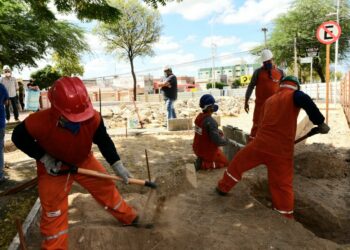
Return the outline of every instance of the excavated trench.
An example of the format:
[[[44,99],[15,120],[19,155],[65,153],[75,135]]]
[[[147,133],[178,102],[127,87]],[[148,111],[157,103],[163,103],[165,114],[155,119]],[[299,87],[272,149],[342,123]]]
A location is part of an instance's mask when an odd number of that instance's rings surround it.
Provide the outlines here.
[[[350,169],[349,164],[346,160],[341,160],[336,156],[325,155],[320,153],[311,153],[307,153],[296,156],[295,165],[294,189],[295,195],[295,208],[294,212],[295,220],[301,223],[307,229],[311,231],[319,237],[333,241],[339,244],[350,244],[350,231],[348,226],[350,222],[350,214],[349,207],[350,203],[349,186],[349,181],[347,177]],[[251,195],[257,199],[260,203],[269,208],[272,208],[271,196],[268,187],[268,182],[265,168],[260,168],[254,177],[245,179],[251,191]]]

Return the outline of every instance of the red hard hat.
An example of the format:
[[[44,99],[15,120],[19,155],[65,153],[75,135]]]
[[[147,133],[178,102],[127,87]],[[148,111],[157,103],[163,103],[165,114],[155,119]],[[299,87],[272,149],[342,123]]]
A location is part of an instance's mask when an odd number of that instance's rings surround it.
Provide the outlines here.
[[[52,106],[56,110],[67,119],[72,122],[81,122],[90,119],[94,115],[94,111],[89,96],[85,87],[83,83],[79,78],[75,77],[63,77],[57,80],[56,80],[54,84],[50,89],[48,93],[48,96]]]

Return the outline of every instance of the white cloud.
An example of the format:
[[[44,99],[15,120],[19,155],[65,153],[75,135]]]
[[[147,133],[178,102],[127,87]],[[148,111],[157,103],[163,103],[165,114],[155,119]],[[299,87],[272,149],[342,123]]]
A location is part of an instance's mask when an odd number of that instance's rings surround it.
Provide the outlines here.
[[[194,54],[190,53],[186,53],[182,51],[179,51],[175,52],[158,55],[156,56],[151,58],[150,61],[153,64],[158,65],[161,67],[164,65],[173,65],[186,62],[193,61],[195,58]]]
[[[173,41],[173,37],[167,36],[162,36],[158,42],[154,45],[155,48],[162,51],[171,50],[179,49],[180,47],[180,46],[177,42]]]
[[[229,0],[222,0],[218,1],[208,0],[186,0],[179,3],[176,1],[168,3],[165,7],[160,7],[160,12],[163,14],[172,14],[174,13],[182,15],[184,19],[191,20],[199,20],[209,16],[215,13],[219,13],[232,6]]]
[[[245,43],[241,43],[238,47],[240,51],[248,51],[256,47],[262,43],[256,42],[243,42]]]
[[[107,52],[105,50],[106,43],[99,38],[100,37],[96,35],[91,33],[86,33],[85,35],[85,39],[90,47],[91,52],[95,55],[100,54],[106,54]]]
[[[202,46],[208,48],[210,48],[211,47],[213,43],[218,47],[223,47],[232,45],[237,44],[239,43],[240,39],[234,36],[227,37],[221,36],[208,36],[210,37],[205,37],[202,42]]]
[[[91,60],[87,60],[84,64],[84,70],[85,72],[83,77],[86,78],[91,78],[104,76],[108,76],[123,72],[127,72],[130,68],[128,63],[126,63],[118,61],[112,57],[108,56],[104,56],[103,58],[102,56],[97,58],[92,58]]]
[[[185,39],[184,41],[188,43],[193,43],[197,40],[197,36],[195,35],[188,35]]]
[[[235,24],[248,23],[255,22],[266,23],[271,21],[279,15],[286,12],[290,6],[291,0],[281,0],[277,1],[273,0],[246,0],[244,4],[237,9],[232,5],[228,8],[221,14],[215,18],[215,22],[219,23],[228,24]]]

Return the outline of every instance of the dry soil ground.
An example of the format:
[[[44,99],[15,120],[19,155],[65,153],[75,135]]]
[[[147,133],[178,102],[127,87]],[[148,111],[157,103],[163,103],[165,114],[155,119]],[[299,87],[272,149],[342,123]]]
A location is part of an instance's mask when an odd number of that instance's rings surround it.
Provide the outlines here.
[[[267,189],[266,173],[263,166],[246,174],[243,179],[227,197],[220,197],[214,193],[214,188],[223,170],[192,172],[190,167],[194,159],[191,147],[193,136],[192,132],[177,132],[165,135],[144,135],[124,137],[120,136],[113,137],[122,158],[135,177],[147,178],[144,150],[148,150],[152,177],[159,185],[158,190],[151,193],[147,188],[117,183],[125,199],[138,209],[144,220],[153,222],[155,227],[151,229],[123,227],[99,206],[83,189],[76,187],[70,196],[70,249],[285,249],[350,249],[350,230],[348,225],[350,221],[349,148],[350,133],[341,109],[338,105],[330,114],[330,125],[332,129],[330,135],[318,135],[308,139],[306,143],[297,146],[295,162],[296,221],[285,219],[270,209],[270,201]],[[223,123],[239,127],[248,133],[251,125],[251,115],[242,114],[238,117],[223,119]],[[40,237],[36,223],[27,239],[30,249],[37,249],[40,245]],[[97,148],[93,148],[97,157],[102,160]],[[29,160],[23,165],[32,165]]]

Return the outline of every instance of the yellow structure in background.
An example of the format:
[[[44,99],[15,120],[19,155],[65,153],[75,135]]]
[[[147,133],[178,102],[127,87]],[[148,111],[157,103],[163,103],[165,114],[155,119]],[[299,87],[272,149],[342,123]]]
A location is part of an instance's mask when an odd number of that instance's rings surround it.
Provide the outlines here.
[[[250,75],[244,75],[240,77],[240,80],[241,84],[246,84],[250,83],[252,76]]]

